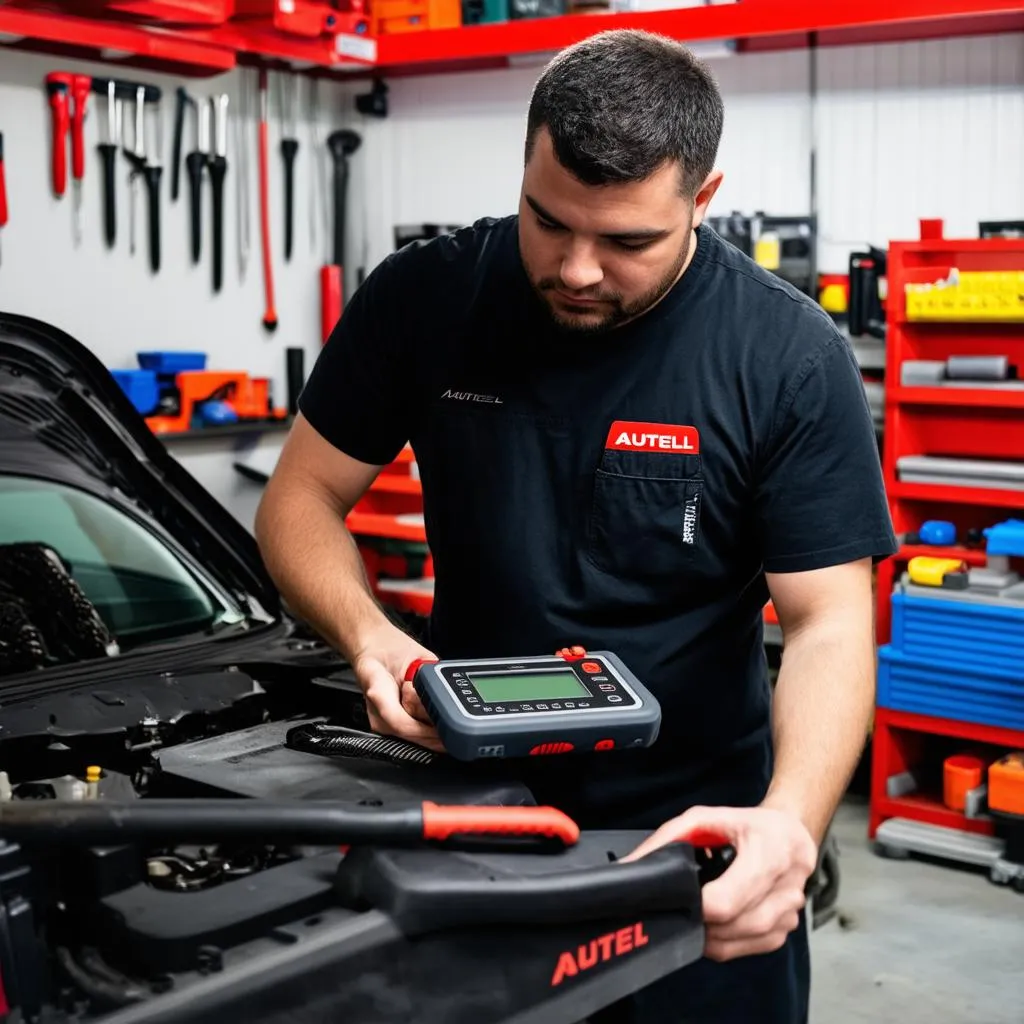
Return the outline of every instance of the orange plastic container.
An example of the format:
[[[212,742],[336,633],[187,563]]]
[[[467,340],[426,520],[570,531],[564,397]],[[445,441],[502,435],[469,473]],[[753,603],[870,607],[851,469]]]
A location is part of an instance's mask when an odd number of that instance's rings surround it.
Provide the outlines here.
[[[462,23],[461,0],[370,0],[371,33],[377,35],[460,27]]]
[[[1024,751],[1016,751],[1005,756],[991,765],[989,769],[988,794],[988,806],[993,811],[1024,816]]]
[[[949,756],[944,762],[944,803],[951,809],[961,812],[965,810],[967,793],[981,785],[984,778],[985,763],[981,758],[966,754]]]

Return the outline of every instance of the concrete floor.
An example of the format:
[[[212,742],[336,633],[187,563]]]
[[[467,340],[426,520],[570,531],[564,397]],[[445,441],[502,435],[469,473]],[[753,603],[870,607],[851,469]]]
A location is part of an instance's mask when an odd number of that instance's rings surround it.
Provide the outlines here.
[[[1022,1024],[1024,1017],[1024,895],[990,883],[985,876],[966,869],[915,860],[889,860],[873,854],[866,836],[867,808],[862,802],[850,800],[839,811],[834,827],[840,846],[839,914],[812,934],[812,1024]]]

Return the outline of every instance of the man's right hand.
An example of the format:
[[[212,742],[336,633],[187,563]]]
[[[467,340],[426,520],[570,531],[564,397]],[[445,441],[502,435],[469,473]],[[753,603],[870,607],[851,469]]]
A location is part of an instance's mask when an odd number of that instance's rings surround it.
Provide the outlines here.
[[[436,656],[398,629],[393,627],[368,642],[351,661],[359,685],[363,691],[371,728],[381,734],[395,736],[439,752],[444,749],[436,729],[425,712],[412,684],[405,681],[406,669],[416,659],[437,660]]]

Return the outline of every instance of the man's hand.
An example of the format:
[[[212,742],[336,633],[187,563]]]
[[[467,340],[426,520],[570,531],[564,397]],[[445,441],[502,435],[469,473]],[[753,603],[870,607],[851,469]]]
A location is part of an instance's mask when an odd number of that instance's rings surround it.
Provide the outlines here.
[[[799,923],[798,913],[805,906],[805,886],[817,863],[817,847],[806,827],[790,812],[769,808],[722,808],[694,807],[663,825],[623,860],[635,860],[670,842],[684,841],[698,829],[722,835],[736,850],[736,858],[719,878],[705,885],[702,892],[706,936],[705,955],[711,960],[724,961],[779,949]]]
[[[443,747],[435,727],[430,721],[411,683],[404,679],[408,666],[416,659],[436,659],[435,655],[398,629],[389,627],[369,641],[352,659],[352,666],[364,695],[371,728],[378,733],[395,736],[441,752]]]

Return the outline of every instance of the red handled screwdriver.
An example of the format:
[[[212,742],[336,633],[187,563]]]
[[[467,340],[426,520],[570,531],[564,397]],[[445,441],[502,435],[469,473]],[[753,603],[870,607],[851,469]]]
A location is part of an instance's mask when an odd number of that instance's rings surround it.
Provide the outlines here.
[[[51,113],[52,159],[52,186],[55,197],[61,198],[65,194],[67,178],[66,136],[70,125],[69,107],[70,75],[60,72],[54,72],[46,75],[46,85]]]
[[[82,192],[85,167],[84,123],[87,110],[88,99],[93,80],[89,76],[76,74],[72,76],[70,89],[73,102],[71,117],[71,137],[73,200],[73,226],[75,243],[79,245],[82,235]]]
[[[0,229],[8,222],[8,207],[5,178],[4,159],[3,132],[0,132]]]

